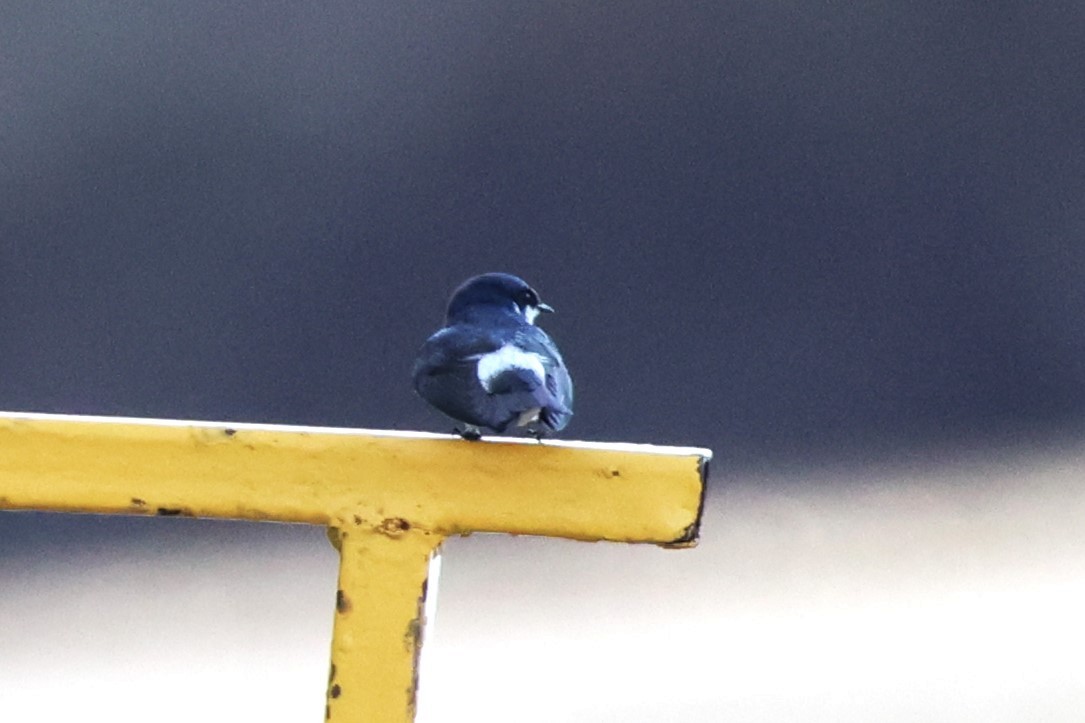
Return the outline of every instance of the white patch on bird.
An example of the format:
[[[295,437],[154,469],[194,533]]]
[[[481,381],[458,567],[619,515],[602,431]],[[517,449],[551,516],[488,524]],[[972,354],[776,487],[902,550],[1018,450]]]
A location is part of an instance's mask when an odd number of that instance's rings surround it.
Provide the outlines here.
[[[534,407],[536,408],[529,409],[521,413],[517,421],[517,426],[522,427],[535,422],[538,421],[541,411],[541,407]]]
[[[541,384],[545,381],[545,368],[539,355],[525,351],[511,344],[507,344],[494,351],[480,356],[477,365],[477,376],[484,389],[489,392],[493,381],[497,376],[511,369],[520,369],[533,372]]]
[[[536,319],[541,311],[536,307],[531,305],[523,307],[522,314],[528,324],[534,324]]]

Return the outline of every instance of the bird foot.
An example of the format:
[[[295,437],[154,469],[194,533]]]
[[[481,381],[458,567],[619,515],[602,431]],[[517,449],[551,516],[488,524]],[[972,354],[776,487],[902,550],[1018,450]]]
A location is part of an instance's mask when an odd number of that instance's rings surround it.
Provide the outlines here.
[[[482,436],[481,430],[479,428],[469,425],[465,425],[463,429],[457,428],[453,428],[453,433],[468,441],[479,441]]]

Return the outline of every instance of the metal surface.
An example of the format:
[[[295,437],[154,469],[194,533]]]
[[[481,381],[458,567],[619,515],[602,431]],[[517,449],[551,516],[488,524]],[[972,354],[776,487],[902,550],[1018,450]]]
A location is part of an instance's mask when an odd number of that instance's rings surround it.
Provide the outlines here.
[[[708,450],[638,445],[514,440],[467,441],[444,435],[286,426],[0,413],[0,508],[168,516],[176,515],[308,523],[326,525],[341,556],[327,716],[334,721],[413,721],[418,657],[424,625],[423,606],[430,559],[447,535],[494,532],[686,546],[696,543],[709,455]]]
[[[427,590],[429,562],[443,538],[423,532],[391,528],[377,531],[365,528],[344,528],[333,531],[341,557],[328,693],[327,719],[350,721],[413,721],[415,708],[418,662],[425,622],[424,607]]]

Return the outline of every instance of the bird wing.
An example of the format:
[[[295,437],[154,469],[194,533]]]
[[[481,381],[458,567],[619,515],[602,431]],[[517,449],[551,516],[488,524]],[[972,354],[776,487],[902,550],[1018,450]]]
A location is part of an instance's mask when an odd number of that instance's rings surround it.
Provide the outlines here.
[[[549,429],[558,430],[564,427],[571,415],[572,387],[559,352],[546,334],[536,327],[525,325],[512,336],[512,343],[523,351],[536,356],[544,372],[541,378],[535,371],[515,366],[500,370],[488,380],[488,388],[484,387],[479,377],[479,360],[507,345],[510,339],[495,332],[467,326],[448,327],[434,334],[422,348],[414,372],[414,386],[421,396],[449,416],[468,423],[501,431],[527,411],[538,409],[540,419]]]
[[[535,326],[526,326],[517,332],[517,344],[526,351],[534,353],[541,359],[545,370],[545,387],[548,394],[540,416],[544,424],[554,431],[559,431],[566,426],[573,413],[573,401],[574,397],[572,381],[559,350],[556,345],[545,331]]]
[[[431,336],[423,346],[415,366],[414,375],[416,383],[420,376],[434,376],[451,373],[457,373],[468,367],[474,368],[479,358],[500,348],[503,344],[495,335],[475,331],[460,327],[445,327]]]
[[[491,392],[484,388],[479,377],[479,360],[503,347],[507,343],[496,334],[474,326],[460,325],[444,328],[433,335],[423,346],[414,370],[414,385],[417,392],[432,405],[452,418],[477,426],[490,428],[500,432],[525,409],[530,408],[535,391],[529,386],[531,381],[527,374],[519,381],[502,372]],[[540,386],[536,379],[534,387]]]

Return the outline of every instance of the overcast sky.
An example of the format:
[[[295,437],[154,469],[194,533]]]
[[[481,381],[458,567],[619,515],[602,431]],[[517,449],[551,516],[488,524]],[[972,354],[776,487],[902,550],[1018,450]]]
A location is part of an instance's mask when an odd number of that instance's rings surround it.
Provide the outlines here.
[[[893,448],[936,439],[949,444],[1073,432],[1085,416],[1085,9],[1074,3],[792,3],[344,2],[5,2],[0,19],[0,409],[446,430],[451,426],[414,397],[408,377],[417,346],[439,325],[449,290],[471,274],[499,269],[525,276],[559,312],[545,324],[561,345],[577,385],[577,413],[565,437],[710,445],[724,467]]]
[[[506,700],[531,707],[540,721],[559,708],[653,720],[684,709],[692,720],[824,711],[835,719],[1025,716],[1080,718],[1081,509],[1080,453],[991,460],[1018,447],[1085,438],[1085,3],[1055,1],[937,2],[386,0],[0,0],[0,410],[141,416],[446,431],[452,426],[412,393],[409,373],[419,345],[440,325],[449,291],[473,273],[504,270],[524,276],[559,313],[542,320],[562,348],[576,384],[578,406],[565,438],[702,445],[715,450],[703,547],[684,553],[479,535],[449,545],[441,614],[450,625],[429,684],[467,718],[506,719]],[[40,713],[109,699],[139,720],[141,701],[171,699],[162,715],[256,702],[294,720],[281,695],[322,712],[335,559],[321,530],[281,525],[4,513],[0,525],[0,633],[13,705]],[[965,449],[969,464],[923,469],[939,453],[958,461]]]

